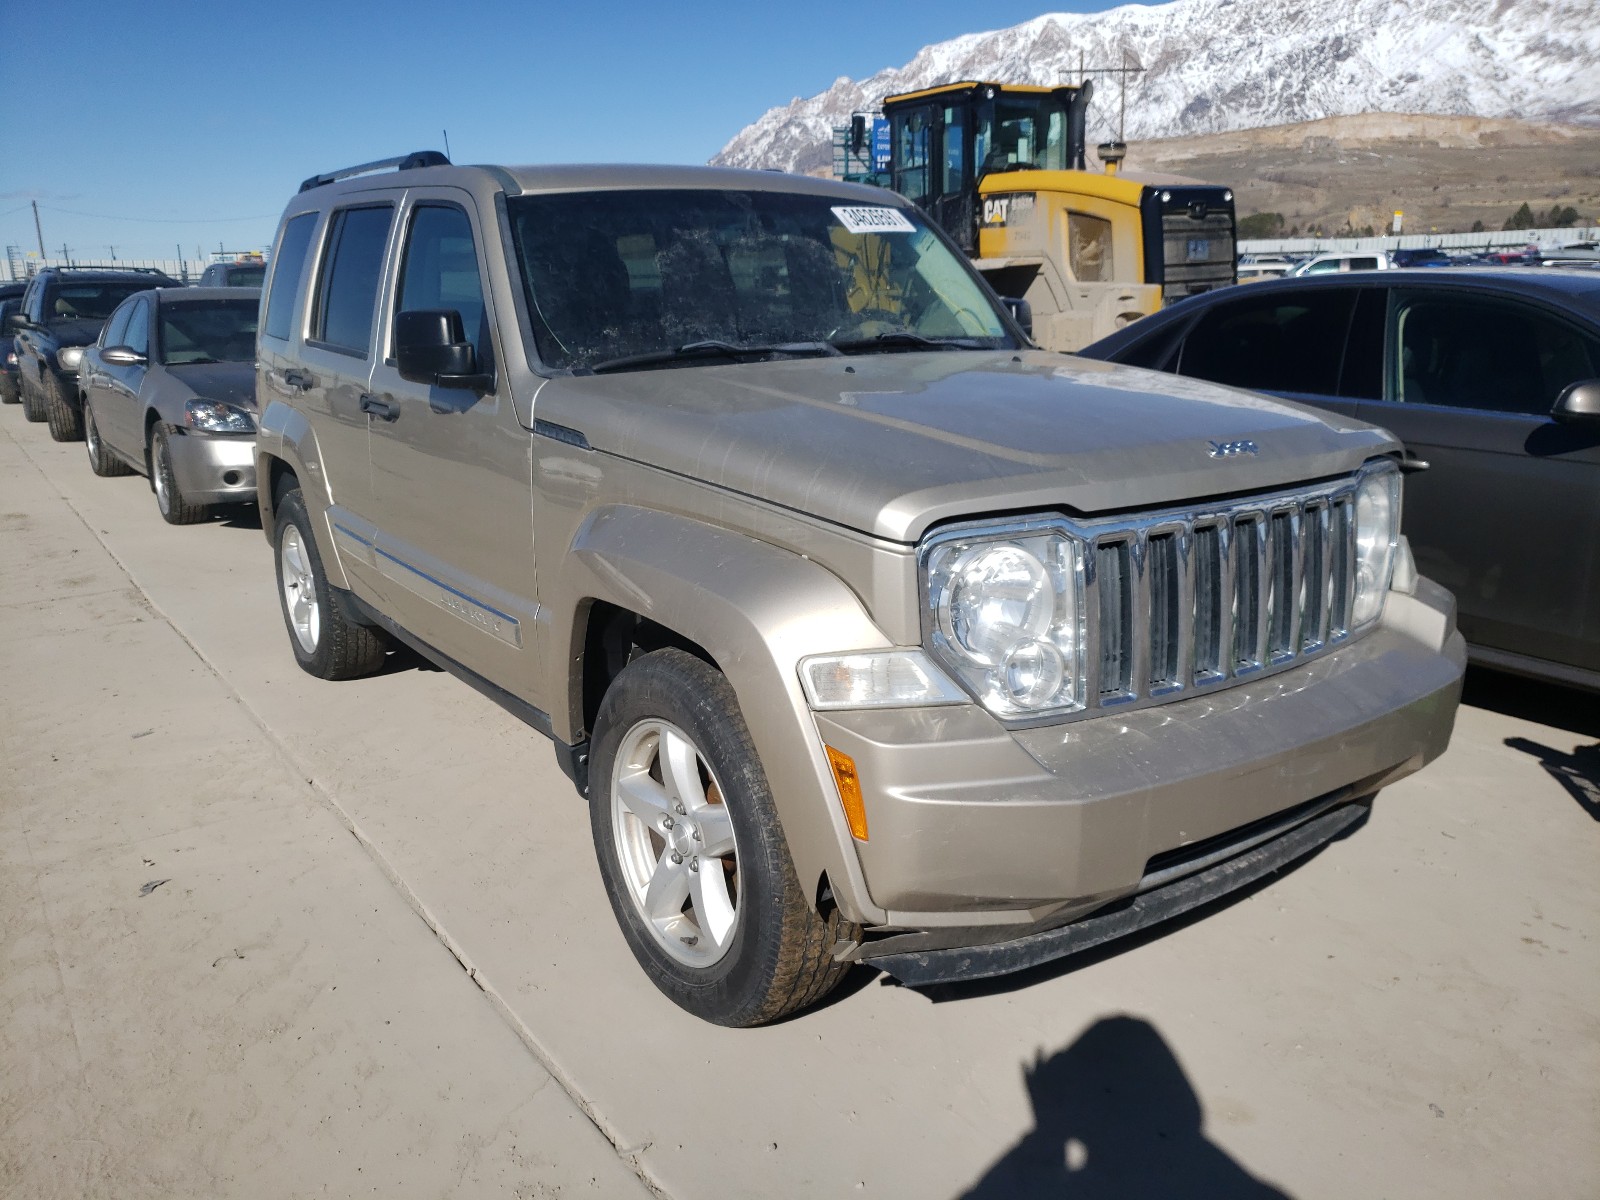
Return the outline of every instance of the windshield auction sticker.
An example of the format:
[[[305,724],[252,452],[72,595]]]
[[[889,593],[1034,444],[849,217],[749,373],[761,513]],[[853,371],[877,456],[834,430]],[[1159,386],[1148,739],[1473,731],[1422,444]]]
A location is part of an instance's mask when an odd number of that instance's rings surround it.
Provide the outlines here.
[[[903,232],[916,232],[915,227],[898,209],[884,206],[841,206],[830,209],[848,231],[853,234]]]

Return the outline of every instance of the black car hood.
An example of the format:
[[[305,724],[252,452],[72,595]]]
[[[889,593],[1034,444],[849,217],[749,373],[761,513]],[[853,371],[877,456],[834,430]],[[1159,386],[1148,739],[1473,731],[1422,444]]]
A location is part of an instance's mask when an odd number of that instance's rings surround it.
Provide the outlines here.
[[[255,384],[255,370],[253,362],[221,362],[217,363],[169,364],[162,369],[174,380],[181,383],[199,397],[228,403],[252,412],[256,411]]]

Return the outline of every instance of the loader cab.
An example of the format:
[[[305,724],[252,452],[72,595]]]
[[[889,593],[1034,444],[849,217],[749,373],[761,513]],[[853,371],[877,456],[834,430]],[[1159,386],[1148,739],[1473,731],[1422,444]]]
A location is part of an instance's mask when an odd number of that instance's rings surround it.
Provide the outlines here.
[[[890,186],[926,210],[970,257],[978,255],[978,230],[982,219],[978,184],[989,174],[1026,170],[1062,171],[1083,168],[1083,122],[1091,86],[1047,88],[964,82],[886,98],[882,108],[891,136]]]

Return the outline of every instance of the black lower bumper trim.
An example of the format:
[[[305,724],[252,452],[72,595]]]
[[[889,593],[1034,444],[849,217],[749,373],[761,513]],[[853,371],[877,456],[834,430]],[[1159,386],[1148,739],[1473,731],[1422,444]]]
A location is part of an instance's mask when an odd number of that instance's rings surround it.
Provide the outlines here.
[[[1238,890],[1300,859],[1365,819],[1370,805],[1360,800],[1337,807],[1273,839],[1214,866],[1143,893],[1067,925],[995,944],[936,951],[900,953],[862,960],[912,987],[989,978],[1024,970],[1142,930]]]

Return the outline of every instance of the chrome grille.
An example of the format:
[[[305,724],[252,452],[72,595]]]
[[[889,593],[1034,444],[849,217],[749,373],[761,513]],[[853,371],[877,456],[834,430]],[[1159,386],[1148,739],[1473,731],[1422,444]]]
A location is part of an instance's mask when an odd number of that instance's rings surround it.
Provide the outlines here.
[[[1089,711],[1154,701],[1285,667],[1347,639],[1353,591],[1354,481],[1176,513],[1072,525],[1092,545],[1086,591],[1089,635],[1096,645],[1087,658],[1092,673],[1085,691]]]

